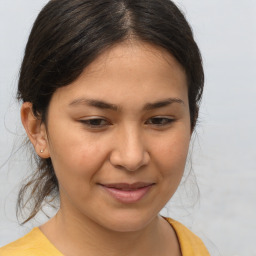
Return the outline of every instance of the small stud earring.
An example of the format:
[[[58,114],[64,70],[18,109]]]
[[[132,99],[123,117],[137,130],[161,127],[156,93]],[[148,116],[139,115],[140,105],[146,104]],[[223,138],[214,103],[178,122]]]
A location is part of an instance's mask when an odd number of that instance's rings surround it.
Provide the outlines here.
[[[45,151],[42,149],[39,151],[42,153]]]

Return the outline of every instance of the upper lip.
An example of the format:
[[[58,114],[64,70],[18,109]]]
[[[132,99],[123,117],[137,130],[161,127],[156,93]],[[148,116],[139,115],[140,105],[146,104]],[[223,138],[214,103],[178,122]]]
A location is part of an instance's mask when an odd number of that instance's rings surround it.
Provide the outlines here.
[[[103,184],[99,184],[101,185],[108,188],[113,188],[123,190],[133,190],[138,189],[149,186],[153,185],[156,183],[142,182],[137,182],[133,183],[113,183]]]

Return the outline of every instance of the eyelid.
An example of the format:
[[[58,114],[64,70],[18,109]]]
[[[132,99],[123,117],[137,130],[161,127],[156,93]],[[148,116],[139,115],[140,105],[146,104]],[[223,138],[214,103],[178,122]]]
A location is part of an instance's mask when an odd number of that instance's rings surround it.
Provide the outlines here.
[[[89,128],[96,129],[101,129],[106,127],[110,125],[112,125],[110,121],[107,119],[103,117],[99,116],[94,116],[92,117],[81,119],[78,121],[85,125],[89,127]],[[91,124],[89,123],[97,120],[103,122],[105,123],[103,124]]]
[[[159,127],[167,126],[174,122],[175,120],[175,118],[168,116],[154,116],[152,117],[148,119],[147,119],[145,123],[151,125]],[[151,121],[155,119],[156,120],[165,120],[165,122],[161,124],[162,123],[158,124],[150,123],[147,121],[151,120]]]
[[[82,119],[81,119],[78,121],[89,128],[94,129],[102,129],[106,128],[112,124],[107,118],[99,116],[91,116],[93,117],[89,117]],[[172,124],[175,120],[175,118],[168,116],[155,116],[148,118],[145,122],[146,126],[147,125],[153,126],[161,128],[162,127],[166,127]],[[93,124],[93,122],[94,121],[97,123]],[[155,123],[153,122],[156,121]],[[97,122],[98,120],[98,124]]]

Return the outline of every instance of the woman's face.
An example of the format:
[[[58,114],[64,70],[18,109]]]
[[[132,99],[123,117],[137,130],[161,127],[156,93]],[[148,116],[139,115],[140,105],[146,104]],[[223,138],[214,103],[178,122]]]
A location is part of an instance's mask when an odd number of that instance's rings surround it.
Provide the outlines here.
[[[101,55],[85,69],[79,78],[70,85],[60,88],[55,92],[50,102],[47,120],[47,146],[59,183],[62,212],[68,212],[80,220],[91,221],[111,230],[120,231],[134,231],[144,227],[153,220],[172,196],[177,188],[183,173],[191,134],[187,84],[185,72],[179,63],[173,57],[163,50],[148,44],[139,42],[126,42],[115,46]]]

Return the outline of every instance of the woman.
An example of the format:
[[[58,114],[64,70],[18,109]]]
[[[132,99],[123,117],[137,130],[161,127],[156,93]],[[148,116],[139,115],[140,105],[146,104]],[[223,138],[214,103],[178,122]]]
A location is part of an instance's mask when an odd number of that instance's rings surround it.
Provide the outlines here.
[[[60,205],[57,215],[41,226],[34,229],[24,237],[0,249],[0,256],[25,255],[98,255],[175,255],[209,255],[201,240],[179,223],[171,219],[160,217],[159,213],[175,192],[183,174],[191,135],[195,127],[203,88],[203,71],[200,54],[189,26],[183,15],[170,0],[51,0],[43,9],[35,22],[28,41],[21,69],[18,87],[18,99],[22,101],[21,114],[22,123],[37,155],[38,168],[33,178],[21,191],[19,197],[19,206],[24,208],[24,196],[30,186],[32,192],[29,201],[33,205],[30,216],[24,222],[32,219],[41,208],[43,202],[59,197]]]

